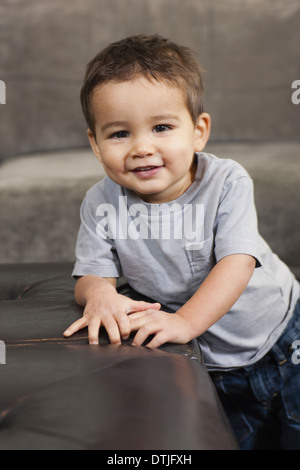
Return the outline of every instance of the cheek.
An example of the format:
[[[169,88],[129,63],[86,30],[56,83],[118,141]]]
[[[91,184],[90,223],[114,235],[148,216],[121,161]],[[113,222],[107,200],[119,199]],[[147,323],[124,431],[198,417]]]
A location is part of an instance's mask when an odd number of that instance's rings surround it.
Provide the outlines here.
[[[173,165],[178,168],[183,168],[191,164],[194,158],[194,142],[186,138],[182,138],[169,147],[168,152],[164,155],[166,155],[166,160],[168,164]]]
[[[103,160],[103,165],[107,171],[107,173],[118,175],[120,175],[125,172],[126,172],[126,160],[124,157],[123,153],[117,152],[109,152],[105,154],[105,158]]]
[[[103,144],[100,148],[100,150],[102,157],[103,164],[107,165],[109,167],[115,167],[120,161],[120,153],[117,148],[111,146],[106,144]]]

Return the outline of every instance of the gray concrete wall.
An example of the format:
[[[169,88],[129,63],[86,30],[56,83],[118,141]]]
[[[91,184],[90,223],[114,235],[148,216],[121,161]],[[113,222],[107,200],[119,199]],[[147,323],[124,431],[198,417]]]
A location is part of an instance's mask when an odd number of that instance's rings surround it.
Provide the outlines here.
[[[213,118],[212,141],[242,140],[246,141],[299,139],[300,119],[300,107],[291,103],[291,83],[300,77],[300,0],[0,0],[0,79],[6,82],[6,104],[0,105],[0,160],[33,151],[86,147],[87,143],[85,123],[82,116],[78,97],[86,63],[102,48],[109,43],[127,35],[139,33],[158,33],[196,49],[206,70],[206,106]]]

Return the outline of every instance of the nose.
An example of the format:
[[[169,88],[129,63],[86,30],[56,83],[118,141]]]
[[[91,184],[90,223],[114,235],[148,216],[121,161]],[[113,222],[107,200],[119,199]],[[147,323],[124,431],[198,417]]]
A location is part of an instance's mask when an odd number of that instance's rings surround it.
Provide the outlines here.
[[[133,139],[130,155],[131,157],[136,158],[134,157],[141,158],[153,155],[155,152],[155,148],[151,138],[144,135],[143,136],[139,136]]]

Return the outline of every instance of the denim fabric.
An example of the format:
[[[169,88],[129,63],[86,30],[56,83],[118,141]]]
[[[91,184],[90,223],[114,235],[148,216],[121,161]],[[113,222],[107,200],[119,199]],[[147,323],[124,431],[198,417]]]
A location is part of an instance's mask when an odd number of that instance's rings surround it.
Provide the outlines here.
[[[215,384],[221,401],[226,412],[241,449],[246,450],[260,449],[265,450],[300,450],[300,299],[299,299],[293,315],[286,328],[272,349],[259,361],[253,365],[226,372],[214,372],[210,374]]]

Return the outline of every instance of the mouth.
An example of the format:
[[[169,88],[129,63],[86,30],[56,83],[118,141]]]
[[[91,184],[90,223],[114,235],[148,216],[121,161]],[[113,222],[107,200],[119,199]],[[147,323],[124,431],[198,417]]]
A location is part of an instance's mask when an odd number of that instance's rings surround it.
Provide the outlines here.
[[[140,177],[145,178],[154,176],[164,167],[162,166],[146,166],[142,167],[139,167],[131,171],[135,174]]]

